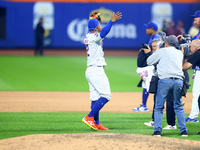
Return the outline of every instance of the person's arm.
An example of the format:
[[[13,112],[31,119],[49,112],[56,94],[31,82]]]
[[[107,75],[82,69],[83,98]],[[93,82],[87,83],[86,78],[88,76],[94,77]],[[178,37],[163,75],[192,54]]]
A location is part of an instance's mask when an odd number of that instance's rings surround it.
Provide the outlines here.
[[[184,71],[187,70],[192,67],[192,64],[188,62],[185,62],[182,67],[183,72]]]
[[[150,66],[158,63],[160,59],[160,53],[159,55],[160,51],[163,51],[160,49],[158,50],[151,55],[147,58],[147,65]]]
[[[104,38],[109,32],[111,28],[113,23],[112,20],[110,20],[105,27],[101,30],[100,35],[101,38]]]
[[[100,33],[100,37],[103,38],[108,34],[111,28],[113,23],[120,19],[121,19],[122,15],[120,12],[114,13],[114,11],[111,19],[108,23],[102,30]]]
[[[148,66],[146,62],[147,57],[145,55],[144,51],[142,50],[141,49],[138,55],[137,62],[137,67],[144,67]]]

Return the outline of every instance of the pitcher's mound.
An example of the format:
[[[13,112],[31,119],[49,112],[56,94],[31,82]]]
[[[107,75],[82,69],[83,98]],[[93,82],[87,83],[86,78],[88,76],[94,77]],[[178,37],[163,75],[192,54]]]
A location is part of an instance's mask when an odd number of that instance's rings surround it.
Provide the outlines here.
[[[200,142],[170,138],[162,137],[154,137],[150,135],[125,134],[114,133],[88,133],[84,134],[52,134],[42,135],[44,134],[36,135],[31,135],[15,138],[5,139],[0,141],[1,149],[10,150],[14,149],[17,150],[134,150],[132,149],[139,150],[189,150],[187,149],[194,150],[199,150],[200,146]]]

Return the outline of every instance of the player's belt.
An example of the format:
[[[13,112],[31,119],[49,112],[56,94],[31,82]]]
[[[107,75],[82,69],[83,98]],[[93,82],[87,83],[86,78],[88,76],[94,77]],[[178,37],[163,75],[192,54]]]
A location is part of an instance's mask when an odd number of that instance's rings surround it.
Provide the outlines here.
[[[90,65],[87,67],[102,67],[104,66],[100,66]]]

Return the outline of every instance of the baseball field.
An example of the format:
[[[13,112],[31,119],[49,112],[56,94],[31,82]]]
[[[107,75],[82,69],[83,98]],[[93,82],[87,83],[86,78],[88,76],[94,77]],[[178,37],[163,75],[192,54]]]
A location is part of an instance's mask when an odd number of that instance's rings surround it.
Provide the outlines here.
[[[45,52],[45,57],[33,56],[33,51],[28,51],[1,51],[0,62],[0,133],[0,149],[11,150],[11,149],[20,150],[47,150],[64,149],[71,150],[88,149],[97,150],[102,149],[106,150],[115,149],[115,150],[144,149],[180,149],[178,150],[187,149],[195,150],[200,149],[200,136],[195,134],[200,131],[200,123],[187,123],[188,132],[189,136],[185,138],[181,137],[178,130],[163,130],[161,138],[151,136],[153,129],[143,124],[151,120],[151,114],[153,106],[153,95],[150,95],[147,104],[150,113],[133,113],[132,108],[140,106],[142,95],[142,89],[137,87],[140,78],[136,71],[136,58],[137,52],[125,51],[123,54],[118,51],[105,51],[105,58],[108,65],[104,68],[109,79],[112,93],[112,100],[101,110],[100,117],[100,121],[104,126],[109,128],[109,131],[94,131],[81,122],[82,118],[90,111],[90,105],[88,84],[85,78],[86,61],[85,50],[75,51],[51,51]],[[191,87],[188,92],[187,97],[182,99],[186,102],[184,108],[186,118],[191,110],[192,93],[191,92],[193,80],[190,80]],[[165,110],[164,110],[162,127],[167,126],[166,119]],[[190,77],[192,77],[193,70],[189,70]]]

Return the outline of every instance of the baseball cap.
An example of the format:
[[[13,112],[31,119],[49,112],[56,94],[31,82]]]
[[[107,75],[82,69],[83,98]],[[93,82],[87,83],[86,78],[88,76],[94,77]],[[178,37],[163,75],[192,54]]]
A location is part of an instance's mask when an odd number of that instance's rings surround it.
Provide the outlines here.
[[[175,46],[174,47],[178,46],[179,43],[177,37],[174,35],[169,35],[171,36],[167,36],[166,39],[167,43],[171,46]]]
[[[200,17],[200,10],[196,11],[194,15],[190,15],[194,18]]]
[[[90,19],[88,23],[88,26],[89,30],[93,30],[101,23],[96,19]]]
[[[154,29],[156,32],[158,29],[158,27],[156,23],[152,22],[148,22],[148,24],[144,24],[146,27]]]

